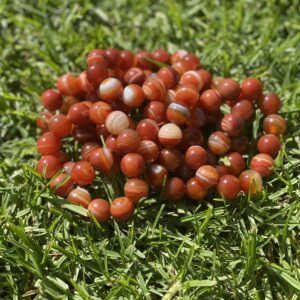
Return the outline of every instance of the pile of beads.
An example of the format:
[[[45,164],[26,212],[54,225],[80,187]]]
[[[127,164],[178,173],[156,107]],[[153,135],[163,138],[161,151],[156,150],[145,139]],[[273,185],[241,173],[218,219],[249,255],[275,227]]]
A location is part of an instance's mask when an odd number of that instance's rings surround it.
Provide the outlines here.
[[[280,106],[280,99],[274,93],[263,93],[263,85],[257,78],[248,78],[240,83],[230,78],[213,78],[209,71],[201,68],[199,57],[184,50],[179,50],[171,55],[164,50],[160,49],[152,53],[142,51],[136,54],[126,50],[122,51],[111,48],[106,50],[98,49],[92,50],[87,57],[87,69],[78,76],[66,74],[59,78],[55,89],[47,89],[42,95],[42,104],[46,110],[40,113],[36,122],[42,133],[37,142],[37,149],[42,156],[37,165],[37,171],[51,181],[49,185],[56,195],[67,198],[69,202],[85,207],[100,222],[106,222],[111,216],[117,220],[125,220],[132,216],[136,205],[140,200],[160,191],[166,200],[177,201],[185,197],[195,201],[201,201],[214,189],[224,200],[233,201],[240,193],[255,194],[263,190],[263,177],[271,176],[274,166],[274,160],[281,148],[280,135],[286,131],[286,122],[278,113]],[[119,174],[120,178],[126,178],[123,195],[111,201],[100,198],[92,199],[89,189],[97,177],[111,179],[114,174]],[[250,148],[249,137],[256,107],[264,116],[262,123],[263,133],[255,144],[258,154],[249,159],[249,167],[247,171],[245,158]],[[81,151],[80,161],[70,161],[69,157],[62,148],[62,141],[69,143],[72,136]]]

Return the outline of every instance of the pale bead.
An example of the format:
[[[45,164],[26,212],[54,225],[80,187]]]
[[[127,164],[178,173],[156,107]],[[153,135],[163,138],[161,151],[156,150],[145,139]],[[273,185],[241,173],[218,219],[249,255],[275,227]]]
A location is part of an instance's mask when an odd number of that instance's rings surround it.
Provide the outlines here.
[[[129,120],[127,116],[124,112],[118,111],[113,111],[115,112],[111,112],[107,117],[106,122],[105,124],[107,129],[111,134],[116,135],[117,135],[122,131],[128,128],[129,126]]]

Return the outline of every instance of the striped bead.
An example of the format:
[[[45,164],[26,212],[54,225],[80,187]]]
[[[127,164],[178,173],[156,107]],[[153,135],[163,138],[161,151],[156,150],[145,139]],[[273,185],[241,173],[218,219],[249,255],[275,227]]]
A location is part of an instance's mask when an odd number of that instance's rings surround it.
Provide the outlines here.
[[[216,168],[209,165],[203,165],[198,168],[196,172],[196,178],[201,185],[207,188],[210,188],[216,185],[218,181],[219,177],[219,176],[218,172]]]
[[[225,154],[229,150],[231,145],[231,141],[224,133],[220,131],[216,131],[209,136],[208,141],[208,146],[212,153],[216,155],[220,155]]]
[[[118,136],[116,140],[117,147],[119,151],[119,152],[124,153],[134,152],[138,150],[140,142],[140,137],[136,131],[132,129],[125,129],[127,130],[123,130]]]
[[[89,110],[89,116],[92,122],[96,124],[96,125],[100,125],[105,124],[106,119],[109,114],[113,111],[111,106],[107,103],[102,101],[97,101],[99,102],[94,103]]]
[[[118,79],[111,77],[102,81],[99,87],[99,94],[102,100],[110,101],[118,99],[121,94],[122,94],[123,88],[122,84]]]
[[[188,108],[187,108],[183,105],[176,103],[171,103],[168,107],[166,114],[167,114],[167,119],[171,122],[178,125],[183,125],[188,119],[190,115],[190,112]]]
[[[239,177],[241,188],[241,190],[245,192],[246,194],[250,193],[251,194],[255,194],[258,192],[262,191],[263,187],[263,183],[261,175],[257,172],[253,170],[246,170],[242,172]]]
[[[171,63],[172,64],[177,62],[183,59],[188,53],[185,49],[180,49],[176,51],[172,54],[170,59]]]
[[[124,186],[124,193],[126,197],[130,200],[135,203],[139,202],[140,199],[148,196],[149,189],[148,185],[145,180],[139,179],[128,179],[125,185]]]
[[[140,144],[139,148],[137,152],[143,156],[144,160],[148,163],[152,163],[156,161],[158,159],[159,155],[159,151],[158,147],[156,143],[150,140],[144,140],[140,142]]]
[[[126,106],[133,108],[135,108],[141,106],[144,101],[144,94],[143,90],[139,85],[135,84],[131,84],[127,86],[126,86],[123,91],[122,100]]]
[[[86,208],[87,208],[89,204],[91,201],[91,197],[89,192],[88,191],[88,190],[78,187],[74,189],[69,193],[67,200],[71,203],[76,205],[80,205]]]
[[[162,145],[166,147],[172,147],[176,146],[181,142],[182,138],[182,133],[181,129],[175,124],[170,123],[163,125],[160,129],[158,135],[159,140]]]
[[[129,121],[127,116],[124,112],[118,111],[113,111],[108,115],[105,123],[106,125],[107,130],[112,134],[114,135],[118,135],[121,131],[127,129],[129,126]]]
[[[243,119],[236,115],[231,113],[224,116],[221,122],[221,126],[222,130],[230,136],[238,136],[243,132],[244,128],[244,123]]]
[[[145,75],[142,69],[134,67],[132,68],[131,68],[126,72],[124,76],[124,80],[126,84],[135,84],[142,85],[145,80]]]
[[[176,103],[182,104],[190,109],[192,109],[195,105],[197,102],[199,97],[198,93],[195,89],[188,87],[183,87],[185,86],[181,87],[176,91],[175,99]]]
[[[151,101],[160,101],[163,99],[166,92],[166,89],[163,83],[160,79],[151,77],[149,77],[144,83],[142,89],[143,87],[143,91],[146,98]]]
[[[92,166],[97,170],[106,174],[109,174],[113,166],[114,162],[114,158],[111,150],[107,148],[98,148],[92,152],[89,158],[89,160]]]
[[[267,133],[278,135],[282,134],[285,132],[286,128],[286,122],[280,115],[276,114],[271,114],[266,116],[263,122],[263,130]]]
[[[71,74],[68,73],[60,77],[57,82],[57,88],[63,95],[68,96],[74,96],[78,95],[81,91],[81,87],[80,80],[76,77]]]
[[[192,70],[193,71],[188,71],[183,74],[180,80],[180,84],[184,85],[182,86],[187,86],[193,88],[198,91],[200,91],[203,87],[204,84],[202,79],[200,75],[196,71]]]
[[[270,155],[261,153],[262,154],[258,154],[253,157],[250,162],[250,166],[251,170],[253,170],[259,173],[263,176],[268,176],[272,174],[274,165],[274,161],[272,157]]]
[[[175,69],[169,66],[168,67],[164,67],[159,70],[157,74],[157,76],[163,83],[166,88],[166,89],[170,89],[175,88],[176,84],[177,85],[179,78],[179,76]]]

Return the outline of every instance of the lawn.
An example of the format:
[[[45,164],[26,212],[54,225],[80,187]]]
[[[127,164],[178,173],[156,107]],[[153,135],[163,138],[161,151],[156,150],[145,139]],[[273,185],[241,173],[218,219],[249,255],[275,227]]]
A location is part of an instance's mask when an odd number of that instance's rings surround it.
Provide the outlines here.
[[[201,1],[197,0],[181,1],[120,0],[112,1],[73,1],[11,1],[1,0],[0,5],[0,260],[0,299],[68,299],[295,299],[300,299],[300,90],[300,4],[298,0],[264,1]],[[182,204],[174,205],[166,203],[160,198],[140,202],[132,221],[122,223],[111,222],[102,226],[81,216],[82,211],[75,212],[60,206],[61,200],[50,193],[44,180],[34,171],[38,156],[34,142],[39,134],[35,124],[36,113],[41,110],[40,95],[43,90],[54,85],[57,77],[67,71],[78,72],[85,68],[85,56],[91,49],[109,47],[133,50],[165,48],[171,52],[183,48],[196,53],[201,57],[202,65],[216,76],[230,76],[240,81],[247,76],[255,76],[263,81],[265,90],[278,93],[283,102],[280,113],[288,120],[288,129],[282,140],[284,145],[276,161],[275,175],[265,182],[263,193],[257,197],[242,196],[233,204],[209,197],[208,201],[196,205]]]

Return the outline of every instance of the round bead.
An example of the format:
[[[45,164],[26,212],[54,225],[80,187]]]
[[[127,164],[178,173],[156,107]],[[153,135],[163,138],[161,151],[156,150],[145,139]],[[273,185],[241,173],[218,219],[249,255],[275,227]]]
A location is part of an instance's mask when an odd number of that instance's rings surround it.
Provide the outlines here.
[[[222,175],[219,180],[216,188],[219,195],[223,196],[224,199],[230,201],[236,199],[241,190],[240,182],[238,178],[232,175]]]
[[[206,188],[210,188],[216,185],[218,181],[219,177],[218,171],[217,171],[215,167],[208,165],[203,165],[198,168],[195,175],[196,178],[201,185]]]
[[[89,108],[87,104],[83,103],[76,103],[71,106],[68,112],[68,119],[74,124],[81,127],[89,126],[91,123],[89,113]]]
[[[219,93],[218,94],[215,90],[209,89],[208,89],[204,91],[199,98],[199,102],[202,108],[206,111],[212,113],[218,112],[220,108],[222,101],[222,100]]]
[[[182,58],[183,61],[187,61],[191,66],[193,70],[195,70],[200,67],[200,59],[194,54],[191,53],[186,55]]]
[[[93,64],[89,65],[86,71],[86,77],[89,83],[95,87],[98,87],[103,80],[108,77],[108,70],[105,64],[101,64],[95,63],[97,64]]]
[[[117,64],[119,59],[120,53],[120,51],[114,48],[109,48],[105,50],[105,57],[107,58],[108,62],[108,67],[110,68],[114,68]]]
[[[77,127],[73,128],[72,135],[73,136],[75,140],[79,141],[80,143],[84,143],[94,141],[96,140],[96,133],[94,127],[89,126],[87,127]]]
[[[51,112],[45,111],[47,112],[40,112],[36,120],[36,126],[41,129],[43,133],[47,132],[49,129],[49,122],[53,115]]]
[[[124,153],[134,152],[138,150],[140,143],[140,137],[136,131],[131,129],[127,129],[122,131],[121,131],[116,140],[117,147],[119,151],[119,152]]]
[[[118,99],[122,93],[123,89],[122,83],[117,79],[115,78],[110,77],[102,81],[99,87],[99,94],[101,98],[102,99],[106,101],[110,101]]]
[[[166,114],[167,116],[168,121],[178,125],[183,125],[188,119],[190,115],[190,112],[188,108],[187,108],[183,105],[176,103],[171,103],[168,107]]]
[[[183,87],[185,86],[181,87],[176,91],[175,98],[176,103],[182,104],[183,105],[190,109],[191,109],[195,106],[197,102],[199,97],[198,93],[195,89],[188,87]]]
[[[113,218],[118,221],[124,221],[128,219],[133,215],[134,211],[134,206],[132,201],[131,201],[126,197],[120,197],[113,200],[110,207],[110,212]]]
[[[169,64],[170,58],[170,54],[166,51],[163,49],[158,49],[153,52],[151,56],[152,56],[152,59],[157,61],[163,64]]]
[[[200,201],[201,200],[207,196],[208,192],[207,188],[200,184],[196,178],[197,177],[193,177],[189,179],[186,184],[186,193],[189,198],[196,201]]]
[[[89,110],[89,116],[91,121],[96,124],[99,125],[105,124],[106,119],[109,114],[113,111],[111,106],[107,103],[102,101],[98,101],[93,104]]]
[[[49,124],[49,128],[52,133],[59,138],[63,138],[70,135],[72,130],[72,125],[68,118],[64,115],[62,114],[57,114],[59,115],[55,115],[50,119]]]
[[[148,183],[152,188],[158,188],[162,186],[164,181],[164,178],[167,177],[168,173],[167,169],[163,166],[159,164],[152,164],[146,171],[145,175]]]
[[[220,131],[216,131],[209,136],[208,141],[208,146],[209,148],[212,152],[213,153],[217,155],[221,155],[224,154],[229,151],[231,145],[231,141],[224,133]]]
[[[76,77],[71,74],[65,74],[58,79],[57,84],[57,88],[63,95],[68,96],[76,96],[81,93],[81,84],[79,78]]]
[[[203,87],[204,84],[202,78],[197,71],[191,70],[193,71],[188,71],[183,74],[180,80],[180,84],[181,84],[184,86],[190,87],[198,91],[200,91]]]
[[[90,155],[89,160],[90,164],[97,170],[104,173],[105,174],[109,174],[111,171],[114,164],[114,157],[111,150],[107,148],[98,148],[93,151]]]
[[[147,163],[152,163],[158,159],[159,155],[159,150],[157,144],[150,140],[144,140],[140,142],[140,144],[139,148],[137,152],[142,155],[142,156]]]
[[[127,50],[124,50],[120,52],[120,54],[118,62],[118,67],[122,69],[127,70],[133,66],[135,62],[135,56],[132,52]]]
[[[77,98],[70,96],[66,97],[64,97],[62,107],[61,105],[60,111],[61,113],[66,114],[67,114],[69,110],[72,105],[80,102]]]
[[[270,114],[272,115],[267,115],[263,121],[263,130],[267,133],[273,134],[275,135],[279,135],[284,133],[286,129],[286,122],[280,115],[276,114]]]
[[[116,141],[116,137],[112,136],[114,135],[110,135],[106,138],[105,142],[106,148],[110,149],[112,152],[119,153],[119,152]]]
[[[149,77],[144,83],[142,88],[145,96],[148,100],[153,101],[160,101],[163,99],[166,92],[166,89],[163,83],[160,79],[151,77]]]
[[[142,141],[143,140],[149,140],[153,141],[157,140],[159,129],[158,125],[154,120],[150,119],[142,119],[138,124],[136,128],[136,130]]]
[[[186,72],[193,69],[190,63],[190,62],[182,60],[179,61],[171,65],[176,71],[179,75],[180,77]]]
[[[279,152],[281,147],[281,143],[279,138],[275,135],[271,134],[266,134],[259,138],[259,139],[257,143],[257,148],[260,153],[263,153],[271,155],[272,157],[276,157]]]
[[[110,210],[110,203],[106,200],[102,199],[98,198],[100,199],[95,199],[91,201],[88,205],[88,209],[90,214],[94,216],[99,223],[104,223],[108,221],[111,215]]]
[[[156,101],[151,101],[145,106],[144,111],[144,116],[155,121],[160,125],[160,124],[165,122],[166,120],[166,107],[162,102]]]
[[[37,170],[40,174],[45,176],[47,178],[51,178],[62,168],[62,164],[56,156],[50,155],[45,155],[47,156],[42,156],[40,160],[38,161],[37,166]]]
[[[262,88],[263,90],[262,84],[258,79],[254,78],[248,78],[244,80],[241,85],[241,92],[245,99],[252,100],[258,100],[262,94]]]
[[[177,62],[183,59],[188,53],[187,51],[183,49],[180,49],[176,51],[172,54],[170,59],[171,63],[172,64]]]
[[[90,157],[92,152],[97,149],[101,147],[97,142],[88,142],[84,144],[81,149],[81,155],[83,160],[88,161]]]
[[[234,100],[238,98],[240,94],[240,87],[238,82],[232,79],[226,78],[225,78],[216,82],[216,87],[221,96],[224,100]]]
[[[97,63],[99,64],[103,64],[107,66],[108,65],[108,61],[105,55],[105,51],[100,49],[95,49],[91,51],[90,51],[88,55],[86,60],[87,64],[88,65],[92,65]]]
[[[122,99],[125,105],[129,107],[134,108],[141,106],[144,101],[144,94],[143,90],[139,85],[135,84],[130,84],[124,88],[123,93]]]
[[[152,63],[148,60],[151,59],[151,54],[145,51],[141,51],[136,54],[136,58],[137,66],[141,68],[142,69],[152,69]]]
[[[148,184],[144,180],[140,179],[128,179],[124,187],[124,193],[126,197],[134,203],[138,203],[140,199],[148,196],[149,190]]]
[[[160,129],[158,134],[159,142],[165,147],[174,147],[178,145],[181,142],[182,138],[182,133],[181,129],[175,124],[170,123],[163,125]]]
[[[132,68],[131,68],[126,72],[124,76],[124,80],[126,84],[133,84],[142,85],[145,80],[145,75],[142,69],[134,67]]]
[[[47,132],[38,138],[37,143],[37,148],[38,152],[42,155],[55,155],[60,149],[61,144],[59,139],[52,133],[51,132]]]
[[[112,134],[117,135],[122,131],[128,128],[129,126],[129,121],[127,116],[124,112],[118,111],[113,111],[107,116],[106,123],[105,122],[107,130]]]
[[[249,148],[249,140],[247,136],[243,135],[235,137],[232,138],[231,147],[231,151],[242,153],[242,154],[247,152]]]
[[[249,120],[251,117],[253,113],[253,106],[251,102],[247,100],[243,100],[238,102],[231,108],[231,113],[236,115],[243,119],[245,121]]]
[[[179,80],[179,76],[175,69],[169,66],[168,67],[164,67],[160,69],[157,73],[157,77],[162,81],[166,89],[174,89],[177,84]]]
[[[53,89],[49,89],[45,91],[44,91],[41,98],[42,100],[42,104],[44,107],[45,108],[51,111],[53,111],[59,109],[62,105],[63,102],[62,95],[59,91]]]
[[[55,194],[62,197],[66,197],[74,187],[74,183],[70,176],[65,174],[61,174],[56,177],[56,178],[52,180],[50,184],[50,188],[55,191],[54,192]]]
[[[67,199],[70,203],[77,205],[83,206],[84,208],[88,208],[89,204],[91,201],[91,197],[89,192],[88,191],[88,190],[78,187],[77,187],[70,192]]]
[[[274,165],[274,161],[272,157],[271,156],[267,154],[261,153],[262,154],[258,154],[253,157],[250,162],[250,169],[255,171],[259,173],[263,176],[268,176],[272,174]]]
[[[144,167],[144,160],[141,154],[135,153],[127,153],[121,160],[121,170],[124,175],[128,177],[138,177],[142,174]]]
[[[224,116],[221,122],[221,127],[224,132],[230,136],[235,137],[233,136],[238,136],[243,132],[244,128],[244,122],[242,118],[241,118],[237,115],[231,113]]]
[[[195,71],[201,76],[203,83],[202,91],[203,90],[205,90],[210,88],[212,83],[212,77],[211,73],[204,69],[200,69]]]
[[[185,154],[185,162],[188,167],[194,170],[198,169],[201,166],[206,164],[207,162],[208,156],[206,151],[203,147],[195,145],[196,146],[190,146],[187,150]]]
[[[230,164],[231,165],[227,166],[227,171],[228,169],[229,174],[238,175],[245,169],[246,165],[245,161],[243,157],[240,153],[236,152],[232,152],[227,155],[228,161],[229,159]]]
[[[263,184],[261,175],[257,172],[253,170],[246,170],[242,172],[239,177],[241,188],[241,190],[245,192],[246,194],[250,193],[251,194],[256,194],[256,192],[258,192],[262,191],[263,187]]]
[[[164,166],[168,171],[173,171],[179,167],[181,165],[182,161],[182,157],[180,152],[176,149],[172,149],[165,148],[167,149],[163,149],[160,153],[159,160],[160,164]]]
[[[167,200],[172,201],[179,201],[185,194],[186,189],[183,180],[177,177],[172,177],[167,180],[164,191],[164,195]]]
[[[167,90],[164,101],[162,101],[166,104],[164,105],[170,105],[170,104],[175,102],[175,98],[176,92],[175,90],[168,89],[170,90]]]
[[[75,164],[75,162],[70,161],[65,163],[64,163],[63,167],[64,171],[64,173],[71,176],[72,170]]]
[[[82,93],[79,93],[83,95],[86,94],[93,94],[94,88],[88,81],[86,75],[86,71],[82,71],[84,72],[81,72],[78,79],[81,87]]]
[[[76,162],[72,169],[71,178],[72,176],[73,181],[80,185],[86,185],[90,184],[94,181],[95,177],[95,172],[92,166],[89,162],[85,161],[78,161],[80,162]]]
[[[258,105],[262,113],[266,115],[272,114],[276,114],[279,110],[281,106],[281,103],[279,98],[276,94],[272,93],[268,93],[268,94],[262,96],[259,100]]]

